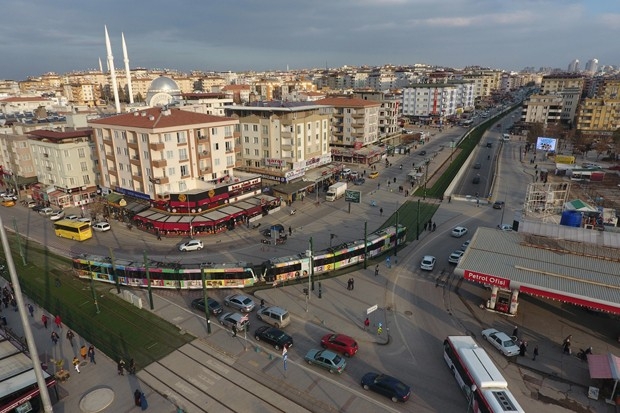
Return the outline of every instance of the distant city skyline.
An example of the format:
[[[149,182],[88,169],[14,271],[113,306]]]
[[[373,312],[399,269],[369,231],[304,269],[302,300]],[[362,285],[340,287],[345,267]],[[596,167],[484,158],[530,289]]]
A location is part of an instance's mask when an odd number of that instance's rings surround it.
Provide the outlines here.
[[[99,70],[99,58],[105,63],[104,24],[108,27],[116,69],[123,69],[121,36],[124,32],[132,68],[215,71],[257,71],[352,66],[408,65],[418,63],[448,67],[480,66],[515,71],[528,67],[548,67],[566,70],[571,61],[580,60],[582,71],[584,62],[597,58],[599,67],[620,64],[620,51],[611,40],[620,32],[620,3],[554,0],[511,2],[483,2],[472,0],[437,2],[426,0],[354,0],[284,2],[280,1],[194,2],[183,0],[173,3],[155,0],[147,4],[114,0],[77,5],[68,1],[24,3],[18,0],[7,0],[2,5],[3,15],[10,16],[0,28],[1,39],[0,79],[21,80],[48,72],[65,73],[74,71]]]

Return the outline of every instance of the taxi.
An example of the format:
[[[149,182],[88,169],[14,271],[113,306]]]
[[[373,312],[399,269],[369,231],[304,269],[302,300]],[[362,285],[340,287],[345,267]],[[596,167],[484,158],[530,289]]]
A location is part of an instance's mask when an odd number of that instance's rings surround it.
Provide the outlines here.
[[[371,172],[368,177],[371,179],[374,179],[378,177],[379,176],[379,172],[377,171],[373,171],[375,172]]]

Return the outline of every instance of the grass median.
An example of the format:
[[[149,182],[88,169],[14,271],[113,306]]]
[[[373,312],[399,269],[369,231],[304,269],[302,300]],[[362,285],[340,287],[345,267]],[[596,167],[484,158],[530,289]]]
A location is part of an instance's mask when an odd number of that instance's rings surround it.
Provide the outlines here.
[[[125,301],[116,291],[116,287],[106,283],[84,281],[73,275],[71,259],[55,255],[38,244],[28,241],[22,247],[24,259],[19,251],[11,251],[23,293],[54,317],[57,313],[70,328],[101,351],[116,361],[121,356],[127,361],[132,357],[139,368],[160,359],[195,338],[189,334],[180,331],[177,327],[146,310],[140,309]],[[15,234],[8,234],[11,246],[19,245]],[[8,279],[8,275],[3,276]]]

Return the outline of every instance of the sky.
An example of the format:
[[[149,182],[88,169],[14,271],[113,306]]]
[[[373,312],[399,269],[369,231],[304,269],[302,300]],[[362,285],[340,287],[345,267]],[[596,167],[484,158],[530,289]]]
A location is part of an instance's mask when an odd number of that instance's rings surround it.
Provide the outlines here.
[[[53,0],[1,0],[0,5],[0,79],[22,80],[49,72],[63,73],[99,68],[100,57],[106,71],[104,24],[108,28],[116,68],[124,68],[121,31],[125,36],[131,67],[171,69],[187,72],[192,70],[219,71],[277,70],[389,64],[400,65],[420,63],[457,68],[473,65],[515,71],[528,67],[551,67],[565,70],[573,59],[578,59],[582,70],[589,59],[597,58],[600,65],[619,65],[620,2],[616,0],[250,0],[166,0],[109,0],[101,1]]]

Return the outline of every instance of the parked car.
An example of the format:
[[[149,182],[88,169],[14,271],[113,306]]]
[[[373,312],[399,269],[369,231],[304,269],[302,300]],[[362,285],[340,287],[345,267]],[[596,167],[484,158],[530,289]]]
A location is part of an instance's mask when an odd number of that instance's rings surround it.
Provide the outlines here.
[[[238,331],[248,331],[245,329],[249,329],[250,321],[249,323],[249,318],[247,315],[243,315],[239,313],[233,312],[228,312],[221,315],[218,319],[219,323],[224,326],[232,329],[232,326],[235,325]]]
[[[60,210],[56,210],[55,212],[54,210],[50,216],[50,220],[54,221],[58,220],[63,219],[65,215],[64,211]]]
[[[54,211],[52,208],[48,207],[43,207],[39,212],[38,210],[39,214],[47,216],[51,215],[55,212]]]
[[[346,335],[342,334],[331,334],[331,333],[323,336],[321,340],[321,347],[332,350],[343,354],[348,357],[355,355],[359,349],[358,344],[354,339]]]
[[[470,240],[468,240],[461,245],[461,250],[464,251],[467,249],[471,242],[471,238]]]
[[[245,295],[241,294],[233,294],[225,297],[224,304],[231,307],[235,308],[243,312],[251,312],[255,308],[255,304],[253,300],[249,297]]]
[[[272,236],[272,231],[275,231],[281,237],[286,237],[285,233],[285,229],[283,225],[281,224],[274,224],[269,227],[265,229],[261,232],[264,237],[271,238]]]
[[[111,228],[110,224],[106,222],[99,222],[92,225],[92,229],[96,231],[103,232],[109,231]]]
[[[322,350],[312,349],[307,352],[304,358],[310,365],[317,365],[326,369],[331,373],[337,373],[341,374],[344,370],[346,366],[346,362],[344,358],[337,354],[329,350]]]
[[[92,224],[92,222],[91,218],[87,217],[81,217],[77,219],[78,222],[89,223],[87,224]]]
[[[79,217],[79,216],[72,214],[70,215],[66,215],[64,219],[72,221],[77,221]]]
[[[45,208],[42,205],[36,204],[32,207],[31,206],[32,211],[40,213],[41,210]]]
[[[199,251],[203,249],[203,242],[200,240],[191,240],[184,243],[183,243],[178,247],[179,251],[185,251],[183,252],[194,251]]]
[[[366,390],[371,390],[390,398],[392,401],[397,402],[399,401],[404,402],[409,399],[411,392],[410,386],[406,385],[401,381],[391,376],[379,373],[369,372],[362,377],[361,382],[362,387]]]
[[[504,355],[508,357],[515,356],[519,354],[519,347],[512,338],[505,333],[501,332],[496,329],[491,328],[483,330],[481,334],[484,339],[488,341]]]
[[[257,312],[257,318],[260,320],[277,328],[283,328],[290,324],[291,319],[288,311],[282,308],[274,306],[261,308]]]
[[[223,308],[221,304],[217,301],[211,297],[207,297],[207,300],[210,314],[214,315],[218,315],[223,312]],[[205,302],[204,298],[196,298],[191,303],[191,307],[200,311],[205,312]]]
[[[457,264],[459,263],[462,256],[463,256],[464,252],[463,250],[457,250],[453,252],[449,255],[448,262],[453,264]]]
[[[498,228],[503,231],[511,231],[513,230],[512,225],[508,224],[502,224],[498,225]]]
[[[420,267],[422,270],[431,271],[434,269],[434,266],[436,262],[436,257],[428,255],[427,255],[422,258],[421,262]]]
[[[255,339],[258,341],[264,341],[269,344],[273,345],[276,350],[279,350],[285,347],[288,348],[293,345],[293,338],[281,330],[273,327],[263,326],[258,328],[255,332]]]
[[[458,226],[454,228],[453,228],[451,232],[451,235],[454,237],[460,238],[461,237],[468,233],[468,229],[466,227]]]
[[[493,209],[501,209],[503,208],[505,204],[504,201],[495,201],[493,204]]]
[[[37,202],[33,200],[27,202],[27,207],[29,208],[33,208],[37,206]]]

